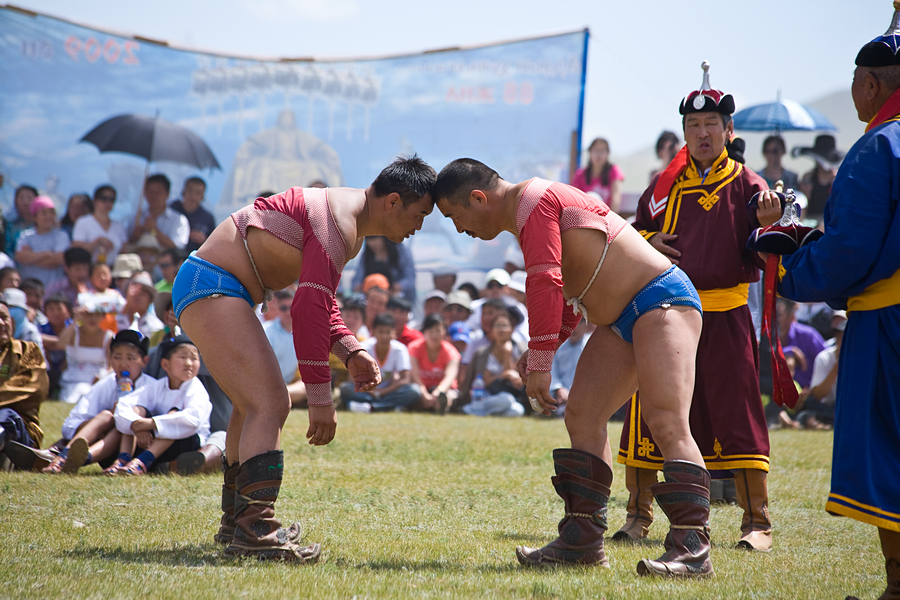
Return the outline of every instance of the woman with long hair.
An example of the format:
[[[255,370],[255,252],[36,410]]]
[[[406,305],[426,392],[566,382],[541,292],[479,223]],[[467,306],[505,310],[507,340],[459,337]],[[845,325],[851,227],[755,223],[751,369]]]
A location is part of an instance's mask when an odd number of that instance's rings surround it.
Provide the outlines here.
[[[585,192],[594,192],[615,212],[619,212],[621,205],[622,191],[621,186],[624,176],[618,166],[609,161],[610,148],[608,141],[602,138],[595,138],[588,149],[589,157],[587,165],[575,172],[571,185]]]
[[[440,313],[427,315],[421,329],[423,337],[412,342],[408,346],[411,362],[411,374],[413,382],[421,387],[420,403],[423,408],[444,414],[454,403],[458,396],[457,378],[461,356],[453,344],[446,339],[447,328]]]

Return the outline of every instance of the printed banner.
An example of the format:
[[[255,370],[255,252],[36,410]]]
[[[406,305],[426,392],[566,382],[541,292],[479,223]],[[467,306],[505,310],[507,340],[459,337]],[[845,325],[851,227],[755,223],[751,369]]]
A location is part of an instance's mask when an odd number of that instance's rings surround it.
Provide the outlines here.
[[[66,197],[75,192],[91,193],[100,183],[111,183],[120,194],[113,216],[124,220],[134,214],[147,161],[131,154],[103,153],[81,138],[99,124],[118,115],[157,116],[197,134],[217,158],[221,170],[203,170],[173,162],[153,162],[149,172],[164,172],[172,181],[172,199],[179,198],[183,179],[197,174],[208,182],[205,204],[220,220],[262,194],[320,181],[329,186],[365,187],[399,154],[417,153],[437,169],[457,157],[474,157],[493,167],[507,180],[517,181],[535,176],[566,181],[574,132],[580,149],[587,30],[468,49],[457,49],[388,58],[330,61],[261,61],[181,50],[137,37],[129,38],[2,6],[0,14],[0,171],[5,177],[2,200],[5,215],[11,216],[14,186],[27,183],[56,199],[62,217]],[[502,264],[502,257],[515,240],[508,234],[489,244],[458,235],[449,220],[434,216],[428,218],[422,231],[408,241],[419,269],[490,268]]]

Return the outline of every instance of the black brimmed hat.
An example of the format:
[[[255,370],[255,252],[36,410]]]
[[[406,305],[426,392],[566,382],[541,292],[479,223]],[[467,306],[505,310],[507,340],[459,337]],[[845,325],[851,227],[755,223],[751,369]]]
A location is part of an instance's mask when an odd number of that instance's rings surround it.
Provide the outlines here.
[[[709,80],[709,63],[705,60],[701,65],[703,76],[701,87],[687,95],[681,102],[679,110],[680,114],[684,115],[701,112],[713,112],[728,115],[734,114],[735,106],[733,97],[729,94],[711,88]]]

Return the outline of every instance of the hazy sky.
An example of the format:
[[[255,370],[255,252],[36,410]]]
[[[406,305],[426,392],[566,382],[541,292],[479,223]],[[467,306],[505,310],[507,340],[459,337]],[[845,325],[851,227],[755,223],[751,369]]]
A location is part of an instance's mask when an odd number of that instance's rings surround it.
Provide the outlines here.
[[[585,144],[598,135],[609,139],[614,155],[625,155],[653,144],[662,128],[680,130],[679,100],[701,84],[700,62],[710,60],[712,86],[734,95],[738,109],[774,99],[779,88],[785,98],[806,102],[850,86],[856,53],[865,42],[883,33],[891,23],[891,0],[771,0],[703,2],[699,0],[638,0],[624,1],[578,0],[450,0],[209,0],[133,2],[118,0],[14,0],[15,5],[96,27],[167,41],[173,45],[255,57],[367,57],[487,43],[585,28],[590,30],[584,133]]]

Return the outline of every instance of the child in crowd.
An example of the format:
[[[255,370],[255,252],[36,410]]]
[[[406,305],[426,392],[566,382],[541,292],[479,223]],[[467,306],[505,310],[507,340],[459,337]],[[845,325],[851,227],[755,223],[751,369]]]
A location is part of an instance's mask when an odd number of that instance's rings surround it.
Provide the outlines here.
[[[457,398],[457,377],[460,360],[460,354],[450,341],[446,341],[446,329],[442,316],[437,313],[426,316],[422,326],[422,338],[412,341],[408,346],[411,362],[412,381],[421,387],[421,403],[423,408],[444,414]]]
[[[117,322],[117,314],[125,307],[125,299],[119,291],[111,286],[113,281],[110,267],[106,263],[100,262],[92,265],[90,272],[90,282],[95,294],[103,303],[109,307],[110,312],[106,314],[100,325],[102,329],[115,333],[119,330],[119,326]]]
[[[59,385],[61,374],[64,369],[66,357],[66,348],[59,344],[59,337],[72,323],[72,307],[67,298],[61,294],[57,294],[48,298],[44,304],[44,309],[47,319],[47,323],[38,327],[42,335],[42,340],[48,365],[48,372],[50,383],[49,398],[58,398]]]
[[[67,365],[60,378],[60,401],[75,404],[106,371],[109,344],[113,337],[112,333],[101,328],[100,324],[109,310],[109,306],[102,299],[91,293],[78,294],[78,306],[76,310],[76,322],[65,330],[59,338],[59,347],[65,348]]]
[[[419,387],[411,382],[410,370],[411,366],[407,348],[395,339],[395,319],[388,313],[383,313],[374,318],[372,330],[373,337],[362,342],[363,347],[377,362],[382,375],[382,383],[375,389],[369,392],[354,392],[354,382],[348,381],[341,385],[341,395],[350,411],[367,413],[380,410],[397,410],[415,403],[420,397]]]
[[[43,303],[45,289],[44,285],[40,280],[33,278],[28,278],[21,281],[20,288],[26,295],[26,303],[34,312],[33,322],[39,327],[47,323],[47,319],[43,311]]]
[[[42,470],[46,473],[76,473],[78,469],[94,462],[106,467],[112,463],[121,442],[122,435],[116,427],[114,412],[120,397],[143,388],[151,378],[142,373],[148,361],[148,339],[135,330],[123,330],[116,335],[110,344],[110,364],[114,372],[100,379],[78,402],[62,425],[62,438],[70,440],[55,459]]]
[[[121,398],[115,407],[115,424],[121,434],[120,453],[115,463],[103,472],[108,474],[141,475],[148,473],[154,463],[174,460],[181,454],[199,450],[210,434],[209,420],[212,408],[208,393],[197,377],[200,365],[199,352],[186,335],[179,335],[160,344],[161,366],[167,377],[148,382],[143,388]]]
[[[21,276],[18,270],[14,267],[5,267],[0,270],[0,291],[10,288],[19,288],[21,281]]]

